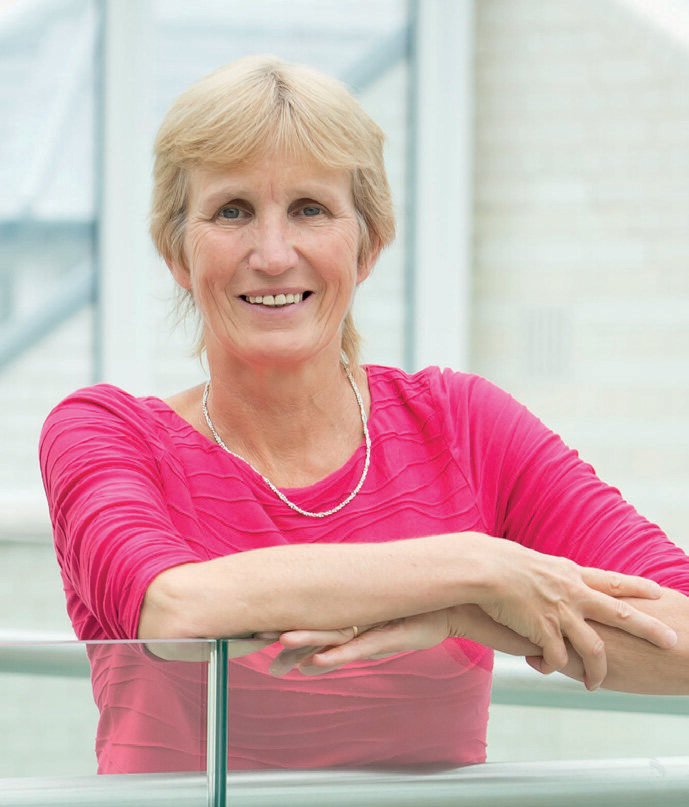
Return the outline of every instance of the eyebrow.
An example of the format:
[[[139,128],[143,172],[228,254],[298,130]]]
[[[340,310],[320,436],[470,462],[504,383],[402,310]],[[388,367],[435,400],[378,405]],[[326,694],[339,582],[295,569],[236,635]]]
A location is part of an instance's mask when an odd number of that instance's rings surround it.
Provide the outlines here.
[[[209,205],[213,206],[235,199],[245,198],[249,195],[247,191],[243,190],[237,186],[233,187],[225,186],[227,187],[219,187],[203,193],[197,197],[198,205],[203,206]]]
[[[211,184],[204,189],[198,199],[198,203],[201,207],[212,206],[236,199],[242,199],[249,200],[253,193],[252,187],[241,181],[234,183],[230,180],[220,180],[215,187]],[[315,179],[306,181],[304,185],[296,184],[290,192],[290,196],[296,199],[305,198],[323,198],[325,202],[339,197],[339,192],[334,194],[332,190],[332,183]]]

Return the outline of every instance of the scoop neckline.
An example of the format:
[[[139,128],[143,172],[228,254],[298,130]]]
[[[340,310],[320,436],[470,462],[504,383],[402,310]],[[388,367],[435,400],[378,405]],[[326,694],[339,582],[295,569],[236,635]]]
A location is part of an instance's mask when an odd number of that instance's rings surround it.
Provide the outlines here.
[[[240,456],[231,454],[224,449],[216,442],[197,429],[188,421],[159,396],[147,396],[148,401],[154,401],[158,404],[170,415],[184,426],[186,431],[192,434],[203,444],[241,467],[254,479],[260,482],[265,489],[269,490],[262,475]],[[360,454],[365,451],[365,440],[362,434],[362,439],[346,462],[323,478],[307,486],[301,487],[277,487],[285,496],[305,494],[332,483],[349,473],[353,464],[358,461]],[[370,365],[360,365],[366,374],[369,390],[370,406],[367,424],[371,441],[373,442],[372,425],[375,409],[375,404],[371,381]]]

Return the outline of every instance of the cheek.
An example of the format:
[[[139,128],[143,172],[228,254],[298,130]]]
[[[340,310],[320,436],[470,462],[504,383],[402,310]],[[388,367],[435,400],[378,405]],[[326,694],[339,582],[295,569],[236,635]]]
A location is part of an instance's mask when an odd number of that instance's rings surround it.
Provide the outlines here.
[[[219,239],[203,234],[190,236],[185,251],[193,282],[205,282],[212,281],[216,275],[219,279],[226,271],[230,255],[226,245],[222,244]]]
[[[221,275],[220,269],[217,258],[209,239],[199,234],[189,236],[185,246],[185,252],[190,275],[191,291],[193,297],[202,312],[217,307],[213,300],[218,296],[214,290]]]
[[[356,280],[358,267],[358,259],[360,244],[358,228],[352,228],[343,233],[340,233],[333,242],[329,251],[330,255],[330,262],[335,270],[340,274],[346,272],[347,280],[351,279]]]
[[[348,232],[345,239],[348,250],[355,264],[358,260],[361,244],[361,236],[358,223],[353,223]]]

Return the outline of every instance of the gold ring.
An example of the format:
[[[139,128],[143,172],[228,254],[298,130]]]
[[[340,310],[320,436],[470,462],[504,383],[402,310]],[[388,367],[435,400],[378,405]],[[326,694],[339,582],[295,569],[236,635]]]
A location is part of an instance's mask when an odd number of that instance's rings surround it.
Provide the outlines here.
[[[352,639],[355,639],[359,634],[359,629],[355,624],[353,627],[352,625],[353,635]]]

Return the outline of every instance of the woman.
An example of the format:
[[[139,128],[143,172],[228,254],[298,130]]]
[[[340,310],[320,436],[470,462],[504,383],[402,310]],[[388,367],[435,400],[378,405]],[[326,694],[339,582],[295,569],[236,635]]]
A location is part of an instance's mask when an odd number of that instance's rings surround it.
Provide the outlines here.
[[[642,692],[687,692],[689,558],[642,518],[522,406],[481,378],[430,368],[411,377],[394,368],[360,366],[350,309],[357,286],[366,279],[395,230],[382,157],[383,134],[340,84],[309,69],[258,56],[231,64],[203,79],[174,102],[156,138],[152,231],[154,241],[200,321],[200,349],[206,353],[210,381],[163,402],[102,385],[74,393],[50,414],[42,434],[41,459],[70,615],[80,639],[259,636],[273,646],[232,663],[230,765],[236,767],[351,765],[465,764],[483,761],[493,648],[525,656],[542,673],[558,669],[596,689],[599,685]],[[101,771],[184,769],[203,766],[202,730],[193,731],[189,691],[201,681],[181,664],[174,685],[149,673],[134,687],[125,664],[94,660],[94,689],[101,712],[98,752]],[[154,700],[165,707],[165,719],[155,715]]]

